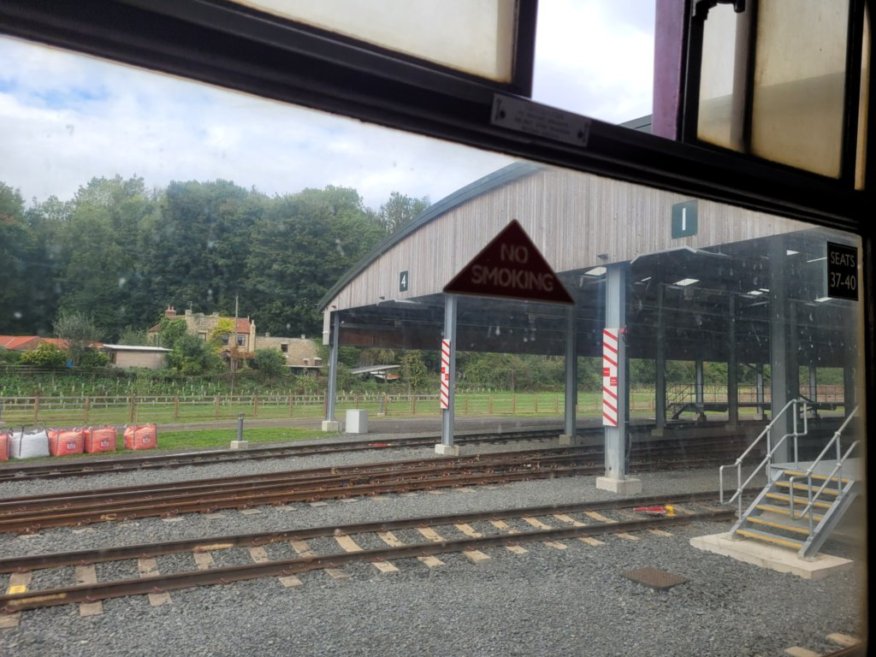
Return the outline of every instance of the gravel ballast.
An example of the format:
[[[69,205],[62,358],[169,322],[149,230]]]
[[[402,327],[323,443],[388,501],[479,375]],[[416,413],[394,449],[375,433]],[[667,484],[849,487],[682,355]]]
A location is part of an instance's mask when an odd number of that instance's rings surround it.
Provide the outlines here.
[[[832,649],[825,636],[834,632],[862,635],[860,601],[866,566],[858,559],[852,568],[815,582],[763,569],[691,548],[689,538],[729,530],[727,524],[701,523],[671,528],[671,537],[643,533],[637,542],[609,535],[602,546],[590,546],[576,540],[564,540],[567,550],[526,542],[527,553],[518,556],[503,548],[487,548],[489,560],[476,564],[459,554],[439,556],[446,565],[432,569],[414,558],[395,562],[400,572],[384,575],[368,563],[343,568],[350,577],[336,581],[323,571],[301,574],[302,587],[284,588],[276,578],[172,592],[170,604],[152,608],[145,596],[105,601],[103,615],[81,618],[76,605],[24,612],[18,628],[0,630],[0,654],[21,657],[153,655],[377,655],[384,657],[416,655],[778,655],[794,644],[822,653]],[[120,523],[102,523],[83,529],[60,528],[29,537],[0,535],[0,553],[11,556],[280,529],[614,498],[613,494],[596,490],[594,477],[526,482],[478,489],[387,496],[349,501],[260,508],[253,514],[230,511],[212,515],[187,515],[175,523],[153,518]],[[717,489],[716,469],[641,474],[645,495]],[[659,592],[623,577],[625,571],[650,566],[684,576],[688,582]],[[300,467],[389,460],[390,451],[300,458]],[[63,490],[119,485],[131,475],[110,475],[113,483],[96,483],[101,477],[52,481]],[[169,470],[173,477],[218,477],[227,465]],[[217,564],[246,562],[246,548],[214,553]],[[158,559],[160,569],[176,570],[185,566],[186,555]],[[129,563],[99,565],[98,574],[134,573]],[[427,450],[393,450],[392,458],[419,458]],[[255,463],[255,471],[292,468],[272,461]],[[287,546],[267,547],[270,556],[292,554]],[[60,569],[44,581],[71,576]],[[361,541],[366,548],[380,545],[369,538]]]

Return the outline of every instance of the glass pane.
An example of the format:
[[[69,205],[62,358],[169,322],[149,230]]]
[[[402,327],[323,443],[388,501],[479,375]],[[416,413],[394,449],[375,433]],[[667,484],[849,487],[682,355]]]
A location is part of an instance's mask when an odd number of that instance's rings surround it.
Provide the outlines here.
[[[734,113],[734,80],[737,52],[736,47],[737,15],[734,11],[732,5],[717,5],[710,10],[704,27],[698,119],[698,139],[735,150],[741,150],[742,146],[738,140],[740,115]]]
[[[145,575],[216,572],[284,560],[283,569],[326,565],[310,556],[351,560],[335,569],[171,591],[171,603],[153,609],[144,595],[108,600],[95,623],[75,616],[95,607],[1,613],[0,654],[59,655],[99,643],[107,655],[272,654],[583,654],[703,654],[704,636],[719,654],[772,654],[791,645],[826,653],[831,634],[865,638],[866,514],[862,499],[815,491],[785,470],[807,471],[826,446],[828,457],[812,474],[825,475],[843,455],[844,494],[863,489],[857,441],[866,437],[866,418],[851,415],[864,398],[860,239],[854,235],[683,194],[529,162],[12,40],[1,39],[0,124],[0,444],[0,476],[34,463],[51,465],[50,478],[6,477],[0,487],[0,529],[28,496],[64,493],[64,510],[49,504],[53,522],[70,520],[71,505],[106,488],[249,476],[245,514],[236,495],[220,513],[182,513],[165,523],[166,501],[136,496],[137,521],[120,523],[116,505],[82,531],[58,527],[25,538],[0,530],[0,559],[188,539],[199,544],[149,565],[131,560],[96,565],[99,583]],[[720,503],[721,464],[730,464],[760,437],[739,476],[760,493],[776,474],[785,484],[758,517],[767,534],[784,524],[779,543],[792,545],[834,498],[850,502],[847,512],[819,552],[847,561],[822,582],[764,568],[698,547],[725,546],[737,505]],[[158,450],[222,449],[223,463],[66,477],[56,470],[91,458],[38,457],[43,426],[77,430],[152,423]],[[479,275],[527,298],[458,296],[455,314],[442,288],[515,218],[531,241],[504,245],[497,261],[479,263]],[[453,332],[457,352],[453,428],[470,473],[460,481],[457,464],[435,456],[441,433],[442,340]],[[69,567],[48,569],[43,559],[25,582],[4,563],[3,591],[42,591],[40,603],[65,601],[54,589],[87,577]],[[348,446],[345,452],[239,460],[229,446],[242,415],[248,442]],[[228,535],[319,529],[306,545],[281,534],[256,547],[230,541]],[[385,490],[390,462],[417,460],[401,489]],[[570,306],[545,303],[537,294],[560,281],[575,302]],[[430,554],[387,556],[376,567],[374,552],[402,544]],[[311,469],[293,485],[274,486],[267,477]],[[774,463],[764,464],[767,422],[782,430],[770,435]],[[724,474],[728,502],[739,481],[733,467]],[[380,533],[341,529],[365,521],[380,524]],[[425,437],[425,441],[395,449],[392,440]],[[319,338],[338,322],[332,349]],[[212,483],[206,510],[220,511]],[[558,276],[537,268],[536,250]],[[791,509],[789,490],[805,490]],[[336,497],[363,492],[349,505]]]
[[[533,88],[533,100],[616,124],[643,118],[650,124],[653,90],[655,3],[633,0],[591,0],[587,2],[552,1],[539,3],[538,13]]]
[[[516,24],[516,9],[514,0],[445,0],[439,3],[426,0],[318,0],[234,0],[238,3],[290,19],[478,76],[501,82],[511,82]]]
[[[758,5],[757,45],[752,126],[752,154],[827,176],[837,177],[840,173],[848,12],[848,3],[792,0],[775,0]]]

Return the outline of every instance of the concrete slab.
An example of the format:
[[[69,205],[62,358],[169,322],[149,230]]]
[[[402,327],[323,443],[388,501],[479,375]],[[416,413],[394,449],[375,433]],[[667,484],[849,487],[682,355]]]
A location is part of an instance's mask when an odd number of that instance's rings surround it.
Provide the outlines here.
[[[323,420],[321,426],[321,430],[324,432],[339,432],[339,422],[335,420]]]
[[[818,580],[851,566],[851,560],[829,555],[818,555],[812,559],[802,559],[795,553],[779,547],[767,545],[750,540],[732,538],[729,532],[690,538],[690,544],[698,549],[730,557],[736,560],[783,573],[790,573],[805,579]]]
[[[249,442],[246,440],[235,440],[230,442],[230,449],[247,449],[249,446]]]
[[[596,488],[600,490],[604,490],[623,495],[634,495],[642,492],[642,483],[640,479],[631,478],[623,479],[617,479],[606,477],[598,477],[596,480]]]
[[[460,447],[456,445],[444,445],[443,443],[435,444],[435,453],[440,455],[451,456],[460,456]]]

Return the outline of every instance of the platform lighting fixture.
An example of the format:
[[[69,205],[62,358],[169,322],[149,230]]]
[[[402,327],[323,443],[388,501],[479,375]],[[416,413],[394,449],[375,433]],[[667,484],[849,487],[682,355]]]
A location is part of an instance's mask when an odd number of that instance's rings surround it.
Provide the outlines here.
[[[698,283],[700,279],[689,278],[685,278],[675,282],[674,285],[682,287],[686,287]]]
[[[607,268],[603,266],[599,266],[591,269],[585,272],[585,276],[596,277],[602,276],[607,272]]]
[[[818,303],[823,303],[831,300],[831,298],[829,297],[823,296],[825,297],[821,297],[815,298],[815,300],[814,301]]]
[[[799,254],[799,251],[794,250],[790,249],[787,249],[786,252],[786,256],[790,256],[794,255]]]
[[[752,296],[759,296],[764,294],[763,290],[758,289],[754,289],[746,293],[747,295]]]
[[[807,260],[807,263],[811,263],[820,261],[825,260],[826,260],[826,256],[823,256],[821,257]]]
[[[767,288],[758,288],[759,291],[765,293],[769,292],[769,289]]]

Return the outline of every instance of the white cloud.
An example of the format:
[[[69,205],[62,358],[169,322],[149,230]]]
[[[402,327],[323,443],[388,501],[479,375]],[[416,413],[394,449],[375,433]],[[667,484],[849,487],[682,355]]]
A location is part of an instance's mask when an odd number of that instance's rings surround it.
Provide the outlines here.
[[[70,198],[94,176],[142,176],[149,187],[163,187],[173,180],[209,180],[221,178],[271,194],[295,193],[306,187],[321,188],[328,184],[355,187],[370,207],[377,209],[394,191],[435,201],[512,161],[508,157],[283,104],[9,38],[0,38],[0,61],[12,63],[0,69],[0,181],[19,189],[25,199]],[[652,63],[653,3],[649,0],[626,0],[625,8],[602,8],[593,1],[547,0],[541,4],[536,79],[536,100],[611,121],[622,121],[649,113]],[[629,13],[628,7],[649,10]]]

